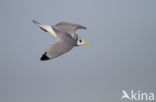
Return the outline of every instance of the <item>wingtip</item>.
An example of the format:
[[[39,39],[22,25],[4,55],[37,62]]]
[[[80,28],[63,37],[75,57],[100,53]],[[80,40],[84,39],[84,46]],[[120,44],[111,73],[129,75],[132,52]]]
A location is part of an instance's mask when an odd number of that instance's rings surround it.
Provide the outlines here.
[[[31,21],[35,23],[37,21],[33,20]]]
[[[87,30],[87,27],[83,26],[78,27],[81,29],[83,29]]]
[[[33,23],[35,24],[39,24],[36,20],[32,20]]]
[[[85,30],[87,30],[87,27],[84,27]]]
[[[45,61],[50,59],[46,54],[46,52],[45,52],[40,59],[41,61]]]

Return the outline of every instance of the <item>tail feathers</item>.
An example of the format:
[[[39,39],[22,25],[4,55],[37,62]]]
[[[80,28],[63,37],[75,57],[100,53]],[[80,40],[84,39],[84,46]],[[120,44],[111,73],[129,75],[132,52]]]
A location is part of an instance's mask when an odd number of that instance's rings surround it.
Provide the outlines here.
[[[40,59],[42,61],[49,60],[50,59],[47,55],[46,56],[47,52],[45,52]]]

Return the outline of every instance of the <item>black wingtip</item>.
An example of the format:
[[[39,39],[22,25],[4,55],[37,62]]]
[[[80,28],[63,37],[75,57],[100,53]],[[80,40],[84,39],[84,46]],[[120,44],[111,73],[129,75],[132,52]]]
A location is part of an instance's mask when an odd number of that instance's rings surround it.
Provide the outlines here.
[[[86,29],[88,28],[83,26],[83,29],[88,30]]]
[[[34,23],[38,22],[36,20],[32,20],[33,24]]]
[[[79,29],[82,29],[87,30],[87,27],[86,27],[79,25]]]
[[[50,59],[46,54],[46,52],[45,52],[40,59],[42,61],[49,60]]]
[[[40,24],[38,21],[34,20],[32,20],[33,23],[38,25],[39,24]]]

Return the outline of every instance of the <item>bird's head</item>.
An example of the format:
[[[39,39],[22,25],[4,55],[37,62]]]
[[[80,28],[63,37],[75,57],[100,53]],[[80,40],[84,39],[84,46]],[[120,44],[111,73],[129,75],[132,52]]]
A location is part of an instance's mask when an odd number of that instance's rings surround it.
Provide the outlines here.
[[[89,47],[89,44],[84,41],[84,40],[79,37],[78,36],[76,43],[77,46],[80,46],[81,45]]]

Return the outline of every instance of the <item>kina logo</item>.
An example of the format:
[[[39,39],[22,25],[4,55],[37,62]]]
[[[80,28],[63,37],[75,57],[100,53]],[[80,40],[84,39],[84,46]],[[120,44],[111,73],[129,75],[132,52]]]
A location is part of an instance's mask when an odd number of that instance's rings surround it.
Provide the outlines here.
[[[142,100],[149,101],[154,101],[154,93],[152,92],[148,93],[139,91],[140,90],[136,91],[132,90],[128,93],[127,94],[126,90],[122,90],[122,93],[121,100],[125,100],[138,101],[136,100],[140,101],[144,101]]]

